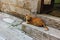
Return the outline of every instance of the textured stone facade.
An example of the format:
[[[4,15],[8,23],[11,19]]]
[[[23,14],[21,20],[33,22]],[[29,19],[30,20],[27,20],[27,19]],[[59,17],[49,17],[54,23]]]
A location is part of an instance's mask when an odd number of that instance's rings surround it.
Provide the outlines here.
[[[37,12],[37,8],[38,8],[38,2],[41,3],[39,2],[40,0],[0,0],[1,3],[0,4],[1,5],[1,11],[4,11],[4,12],[16,12],[21,14],[30,13],[30,12]],[[2,4],[2,5],[1,5]]]

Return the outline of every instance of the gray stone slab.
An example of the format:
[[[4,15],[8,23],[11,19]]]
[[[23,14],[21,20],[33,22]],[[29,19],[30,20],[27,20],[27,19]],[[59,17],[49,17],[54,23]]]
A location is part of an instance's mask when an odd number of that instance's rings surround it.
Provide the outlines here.
[[[21,30],[22,25],[20,24],[24,21],[20,19],[13,16],[9,15],[5,13],[1,13],[0,11],[0,40],[33,40],[33,38],[32,38],[27,35],[22,31]]]
[[[45,31],[44,28],[38,27],[28,24],[25,23],[25,22],[21,25],[25,25],[22,27],[22,30],[31,36],[35,39],[42,40],[54,40],[52,39],[56,40],[60,40],[60,30],[54,29],[56,28],[48,27],[49,29],[49,31]]]
[[[0,26],[4,26],[3,25],[7,27],[8,25],[8,27],[11,26],[18,26],[19,25],[24,21],[18,18],[13,16],[6,13],[0,12],[0,24],[1,22]]]
[[[10,30],[12,29],[6,28],[8,29],[3,28],[0,28],[0,35],[3,39],[8,40],[32,40],[34,39],[30,37],[23,33],[23,32],[16,29]]]

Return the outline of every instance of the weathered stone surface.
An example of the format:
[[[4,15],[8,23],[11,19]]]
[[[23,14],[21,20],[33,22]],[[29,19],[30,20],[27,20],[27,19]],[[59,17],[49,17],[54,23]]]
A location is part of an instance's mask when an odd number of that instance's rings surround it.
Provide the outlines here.
[[[7,13],[0,12],[0,21],[1,25],[0,26],[4,26],[3,25],[6,27],[12,26],[16,26],[20,25],[23,21],[23,20],[15,17],[11,15],[5,14]]]
[[[1,35],[3,39],[8,40],[32,40],[34,39],[24,34],[23,32],[16,29],[13,29],[13,30],[6,28],[8,29],[0,28],[0,37]]]
[[[0,12],[0,40],[32,40],[34,39],[30,37],[21,30],[22,27],[21,22],[24,21],[20,19],[11,15],[9,15],[5,13]]]
[[[23,12],[25,14],[25,13],[33,12],[34,13],[35,12],[36,13],[37,12],[37,8],[41,6],[38,6],[38,1],[39,3],[42,4],[40,3],[41,2],[41,0],[0,0],[1,3],[0,4],[2,3],[2,5],[1,5],[2,7],[1,7],[1,11],[4,11],[4,12],[16,12],[17,11],[17,13],[20,13]],[[40,2],[39,2],[40,1]],[[27,10],[28,10],[28,11]],[[26,12],[27,11],[27,12]]]
[[[1,5],[2,7],[1,0],[0,1],[0,12],[1,10]]]
[[[60,31],[56,29],[49,27],[49,31],[45,31],[44,28],[34,26],[29,24],[23,23],[22,26],[23,24],[22,29],[25,33],[29,34],[29,37],[30,35],[33,39],[34,37],[34,40],[60,40]]]

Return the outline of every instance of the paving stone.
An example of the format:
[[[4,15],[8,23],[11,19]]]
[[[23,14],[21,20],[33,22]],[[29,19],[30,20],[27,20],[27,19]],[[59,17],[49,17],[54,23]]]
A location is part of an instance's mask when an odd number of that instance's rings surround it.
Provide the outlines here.
[[[21,23],[24,21],[20,19],[13,16],[9,15],[5,13],[0,12],[0,40],[32,40],[34,39],[30,37],[26,34],[24,34],[26,33],[21,30],[22,26]],[[4,20],[3,21],[3,19],[4,19]],[[13,20],[13,21],[12,22],[12,20]]]
[[[10,24],[20,24],[23,21],[24,21],[16,17],[9,15],[8,14],[4,13],[3,12],[0,14],[0,20],[3,21],[10,23]],[[11,23],[10,22],[11,22]]]
[[[30,37],[23,33],[21,33],[23,32],[15,29],[12,30],[7,28],[8,29],[2,28],[0,30],[0,37],[1,35],[3,39],[4,38],[6,40],[32,40],[34,39]]]

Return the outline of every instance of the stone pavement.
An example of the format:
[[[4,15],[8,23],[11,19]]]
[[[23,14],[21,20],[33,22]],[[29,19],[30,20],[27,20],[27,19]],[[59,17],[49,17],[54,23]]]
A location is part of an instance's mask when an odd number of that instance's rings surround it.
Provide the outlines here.
[[[21,30],[21,25],[22,27],[21,23],[24,21],[20,19],[13,16],[9,15],[5,13],[0,12],[0,40],[32,40],[34,39],[28,36]]]

